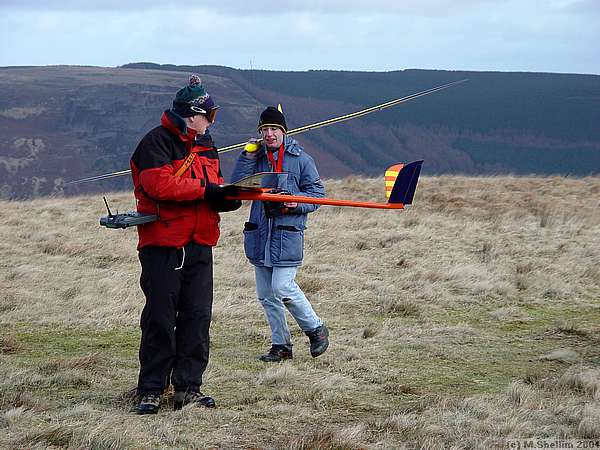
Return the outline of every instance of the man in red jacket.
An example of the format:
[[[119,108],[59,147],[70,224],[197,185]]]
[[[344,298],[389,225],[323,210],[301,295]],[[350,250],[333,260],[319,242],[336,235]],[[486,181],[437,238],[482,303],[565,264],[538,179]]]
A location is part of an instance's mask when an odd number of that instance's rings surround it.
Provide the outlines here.
[[[163,113],[160,125],[146,134],[138,145],[131,159],[131,167],[138,212],[157,214],[159,220],[138,226],[138,250],[142,269],[140,284],[146,298],[146,303],[141,315],[140,371],[137,390],[140,400],[136,410],[137,414],[154,414],[158,412],[162,394],[169,384],[173,384],[175,410],[191,403],[207,407],[215,407],[214,399],[199,392],[209,356],[209,329],[211,318],[213,293],[212,250],[219,237],[219,211],[231,211],[240,207],[242,202],[225,200],[225,195],[235,195],[235,187],[221,187],[223,179],[220,169],[218,153],[207,130],[214,121],[218,107],[202,86],[200,78],[193,74],[188,85],[177,92],[172,107]]]

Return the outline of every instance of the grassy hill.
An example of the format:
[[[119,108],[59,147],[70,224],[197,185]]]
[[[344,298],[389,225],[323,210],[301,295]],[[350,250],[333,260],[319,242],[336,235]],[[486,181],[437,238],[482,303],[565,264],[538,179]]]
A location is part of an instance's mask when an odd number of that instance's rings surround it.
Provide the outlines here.
[[[0,68],[0,199],[20,199],[59,193],[74,195],[90,192],[130,189],[131,183],[128,177],[93,184],[66,186],[65,182],[104,173],[128,169],[130,156],[142,136],[158,123],[162,111],[170,106],[174,93],[186,82],[190,72],[199,72],[210,92],[221,106],[217,122],[211,131],[218,146],[240,143],[255,135],[258,115],[266,105],[282,103],[291,128],[345,114],[453,81],[468,78],[467,83],[355,120],[302,134],[298,139],[317,162],[321,175],[331,178],[354,174],[378,176],[391,164],[425,158],[424,172],[430,174],[565,174],[584,176],[600,172],[600,75],[409,70],[387,72],[312,71],[294,72],[242,70],[213,66],[180,66],[139,63],[115,68],[69,66]],[[237,152],[223,155],[224,175],[230,174]]]
[[[215,299],[210,361],[203,390],[216,398],[218,409],[170,411],[168,398],[158,417],[139,417],[128,413],[137,375],[138,321],[142,306],[135,232],[100,229],[97,218],[104,213],[101,198],[89,196],[0,203],[0,287],[0,448],[218,448],[371,449],[381,448],[474,449],[507,448],[507,438],[600,438],[600,258],[596,247],[600,239],[600,178],[438,176],[422,178],[412,208],[402,212],[323,207],[309,217],[305,263],[298,280],[331,330],[331,347],[321,358],[311,359],[305,337],[294,326],[295,360],[270,366],[255,358],[269,347],[268,327],[254,293],[253,273],[243,254],[241,232],[249,207],[223,215],[221,240],[215,251]],[[352,178],[325,181],[329,193],[339,198],[382,199],[382,180]],[[108,198],[121,211],[133,207],[132,195],[117,192]]]

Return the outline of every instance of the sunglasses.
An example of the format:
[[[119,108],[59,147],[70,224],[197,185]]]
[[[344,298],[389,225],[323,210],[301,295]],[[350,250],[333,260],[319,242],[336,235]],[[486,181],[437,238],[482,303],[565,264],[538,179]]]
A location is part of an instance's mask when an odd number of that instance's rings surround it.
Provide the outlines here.
[[[209,110],[205,115],[206,119],[211,123],[214,123],[217,113],[218,108],[216,108]]]
[[[218,108],[213,106],[212,108],[208,110],[204,109],[202,103],[197,99],[190,103],[190,109],[196,113],[204,115],[209,122],[213,123],[215,120]]]

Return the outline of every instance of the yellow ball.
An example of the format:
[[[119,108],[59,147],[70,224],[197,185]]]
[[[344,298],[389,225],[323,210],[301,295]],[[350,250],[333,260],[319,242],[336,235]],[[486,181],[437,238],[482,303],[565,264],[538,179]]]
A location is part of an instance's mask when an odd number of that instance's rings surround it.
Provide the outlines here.
[[[251,153],[258,151],[260,144],[253,142],[249,142],[245,145],[244,149],[246,152]]]

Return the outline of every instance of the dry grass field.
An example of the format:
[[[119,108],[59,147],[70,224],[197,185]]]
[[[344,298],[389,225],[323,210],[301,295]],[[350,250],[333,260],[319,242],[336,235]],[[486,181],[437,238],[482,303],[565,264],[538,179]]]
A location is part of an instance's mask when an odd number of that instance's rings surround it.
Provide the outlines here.
[[[143,449],[173,448],[332,449],[478,449],[507,448],[507,438],[600,438],[600,178],[528,178],[506,177],[474,178],[442,176],[421,179],[413,207],[403,212],[323,207],[310,217],[306,238],[306,258],[298,280],[331,330],[331,349],[317,360],[309,357],[307,341],[294,324],[295,360],[277,365],[266,365],[255,358],[269,347],[268,327],[254,293],[253,271],[243,255],[241,230],[249,207],[222,216],[222,237],[215,251],[215,299],[211,359],[202,390],[215,397],[218,409],[172,411],[167,397],[159,415],[138,417],[129,412],[137,375],[138,319],[143,304],[134,230],[107,230],[97,225],[104,208],[100,197],[52,198],[23,202],[0,202],[0,448]],[[347,179],[326,182],[330,196],[373,200],[383,198],[382,180]],[[113,209],[132,209],[131,194],[109,194]]]

